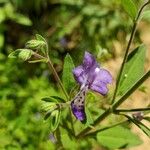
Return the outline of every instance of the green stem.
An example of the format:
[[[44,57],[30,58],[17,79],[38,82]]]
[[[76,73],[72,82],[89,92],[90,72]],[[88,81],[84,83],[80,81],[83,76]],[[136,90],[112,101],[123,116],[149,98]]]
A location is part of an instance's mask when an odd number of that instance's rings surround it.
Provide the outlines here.
[[[47,62],[50,72],[51,70],[53,74],[55,79],[58,83],[62,90],[67,100],[69,100],[69,96],[66,91],[57,73],[54,67],[53,66],[53,65],[49,57],[48,53],[47,53],[45,58],[44,56],[37,54],[39,53],[34,52],[33,56],[34,55],[37,59],[43,59],[47,58]]]
[[[52,72],[54,76],[56,81],[57,81],[65,96],[68,101],[69,99],[69,97],[60,79],[54,67],[53,66],[53,65],[49,57],[48,58],[48,62],[47,63],[49,68]]]
[[[119,86],[120,81],[123,71],[125,65],[128,55],[130,47],[134,37],[137,26],[138,20],[145,6],[149,4],[150,2],[149,0],[148,2],[147,2],[143,5],[142,6],[139,10],[139,11],[133,25],[129,41],[126,49],[123,61],[121,65],[121,66],[118,77],[116,82],[116,86],[113,96],[111,104],[113,104],[115,100]]]
[[[64,87],[55,69],[53,66],[53,65],[48,53],[48,45],[46,45],[47,49],[47,53],[46,56],[48,60],[47,64],[48,64],[49,69],[52,71],[55,78],[62,90],[67,100],[69,100],[69,96]],[[70,115],[71,127],[73,131],[74,135],[75,135],[74,125],[73,124],[73,119],[71,114],[71,110],[70,113]]]
[[[112,112],[119,114],[117,113],[124,112],[132,112],[145,111],[149,111],[150,109],[150,108],[138,108],[134,109],[117,109]]]

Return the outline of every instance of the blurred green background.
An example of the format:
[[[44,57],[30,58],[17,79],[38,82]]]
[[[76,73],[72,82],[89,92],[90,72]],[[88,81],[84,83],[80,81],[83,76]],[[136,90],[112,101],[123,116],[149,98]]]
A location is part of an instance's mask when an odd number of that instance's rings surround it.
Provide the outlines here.
[[[43,122],[43,117],[40,108],[40,98],[51,95],[58,95],[58,90],[54,78],[49,72],[46,65],[41,63],[31,64],[17,60],[8,59],[9,53],[18,48],[23,48],[25,42],[33,38],[37,32],[47,39],[50,51],[50,56],[59,75],[61,76],[64,56],[68,53],[72,56],[76,66],[80,61],[85,50],[90,51],[98,57],[102,62],[112,58],[118,57],[118,53],[122,56],[122,52],[116,51],[115,42],[120,43],[123,49],[126,45],[126,40],[131,29],[132,22],[123,9],[120,4],[120,0],[0,0],[0,149],[13,150],[13,149],[18,150],[22,149],[27,150],[43,150],[54,149],[53,145],[49,140],[49,128],[48,124]],[[137,31],[136,42],[137,43],[141,42]],[[136,1],[137,6],[141,5],[141,1]]]

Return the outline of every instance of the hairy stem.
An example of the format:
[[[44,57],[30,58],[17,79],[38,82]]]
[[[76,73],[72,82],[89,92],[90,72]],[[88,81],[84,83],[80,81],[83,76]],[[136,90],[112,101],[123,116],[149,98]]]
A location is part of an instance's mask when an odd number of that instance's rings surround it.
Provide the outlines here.
[[[131,44],[133,40],[137,26],[138,20],[145,6],[149,4],[150,2],[149,0],[148,2],[147,2],[143,5],[142,6],[139,10],[139,11],[135,20],[134,21],[134,22],[131,33],[129,41],[127,45],[127,46],[124,57],[123,62],[122,62],[120,70],[118,76],[116,83],[116,87],[114,92],[111,104],[113,104],[115,100],[117,93],[120,81],[123,71],[127,58]]]
[[[52,73],[55,79],[58,83],[64,94],[67,100],[69,100],[69,96],[64,87],[55,69],[53,66],[52,61],[51,61],[49,56],[47,51],[46,57],[43,56],[38,54],[39,53],[34,52],[33,54],[35,58],[40,59],[46,59],[47,57],[47,62],[49,70],[53,72]]]

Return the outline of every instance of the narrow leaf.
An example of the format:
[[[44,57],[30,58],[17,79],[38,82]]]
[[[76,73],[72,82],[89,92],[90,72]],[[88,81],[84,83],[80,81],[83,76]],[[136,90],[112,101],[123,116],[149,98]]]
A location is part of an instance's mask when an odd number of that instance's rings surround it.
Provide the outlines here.
[[[66,101],[62,98],[58,96],[51,96],[51,98],[53,98],[57,100],[59,102],[64,102]]]
[[[72,71],[74,67],[74,64],[72,59],[70,55],[68,54],[67,54],[64,61],[63,74],[62,78],[63,84],[67,91],[68,91],[69,93],[72,88],[73,86],[74,88],[75,83],[75,79],[74,79]]]
[[[122,95],[136,83],[136,81],[137,81],[143,76],[144,72],[144,65],[145,61],[146,49],[144,45],[142,45],[138,47],[130,53],[127,59],[127,61],[124,68],[122,76],[120,82],[117,95]]]
[[[135,18],[137,14],[137,8],[133,1],[131,0],[121,0],[122,5],[125,10],[129,15],[132,19],[136,19]]]
[[[50,127],[52,132],[54,132],[57,128],[59,124],[60,120],[60,116],[61,112],[60,110],[55,110],[51,113],[50,120]]]
[[[46,97],[41,99],[42,101],[51,102],[64,102],[66,101],[62,98],[58,96],[49,96],[51,97]]]
[[[53,102],[57,103],[58,101],[57,100],[50,97],[44,97],[46,98],[42,98],[41,100],[47,102]]]
[[[135,146],[141,144],[142,142],[139,138],[139,137],[132,133],[129,129],[121,127],[122,126],[115,126],[117,127],[110,128],[106,130],[102,131],[97,134],[97,139],[99,143],[105,147],[112,149],[124,148],[129,147]]]

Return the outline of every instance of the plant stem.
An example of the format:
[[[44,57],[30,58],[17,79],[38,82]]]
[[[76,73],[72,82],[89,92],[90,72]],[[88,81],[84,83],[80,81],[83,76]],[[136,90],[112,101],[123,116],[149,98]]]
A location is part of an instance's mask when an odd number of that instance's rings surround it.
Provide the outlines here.
[[[149,108],[143,108],[129,109],[117,109],[112,112],[119,114],[117,113],[124,112],[131,112],[144,111],[149,111],[150,110],[150,106]]]
[[[45,58],[44,56],[37,54],[39,53],[34,52],[33,56],[34,55],[37,59],[42,59],[47,58],[47,62],[50,72],[51,70],[53,74],[55,79],[58,83],[62,90],[67,100],[69,100],[69,96],[66,91],[57,73],[54,67],[53,66],[53,65],[49,57],[48,53],[47,53]]]
[[[118,77],[116,82],[116,86],[113,96],[111,104],[113,104],[115,100],[117,93],[120,82],[121,77],[123,72],[124,67],[127,59],[129,50],[134,37],[137,26],[138,20],[145,6],[149,4],[150,2],[149,0],[148,2],[147,2],[144,4],[142,6],[139,10],[139,11],[135,20],[134,21],[134,22],[131,33],[129,41],[127,45],[127,46],[124,57],[123,62],[122,62]]]
[[[65,96],[68,101],[69,99],[69,97],[60,79],[54,67],[53,66],[53,65],[48,55],[48,62],[47,63],[49,68],[52,72],[54,76],[56,81],[57,81]]]
[[[95,126],[105,119],[106,117],[110,115],[113,111],[114,110],[124,102],[124,100],[126,100],[128,96],[132,94],[150,75],[150,69],[136,84],[129,90],[114,104],[112,103],[114,103],[118,89],[120,80],[121,78],[126,61],[130,47],[136,30],[138,20],[144,7],[150,3],[150,0],[149,1],[144,4],[143,4],[138,13],[133,25],[131,34],[126,50],[124,58],[120,69],[116,84],[116,86],[112,100],[111,104],[113,104],[112,107],[107,109],[107,110],[94,121],[93,126]],[[89,127],[87,127],[76,136],[77,138],[82,137],[88,132],[92,129]]]

